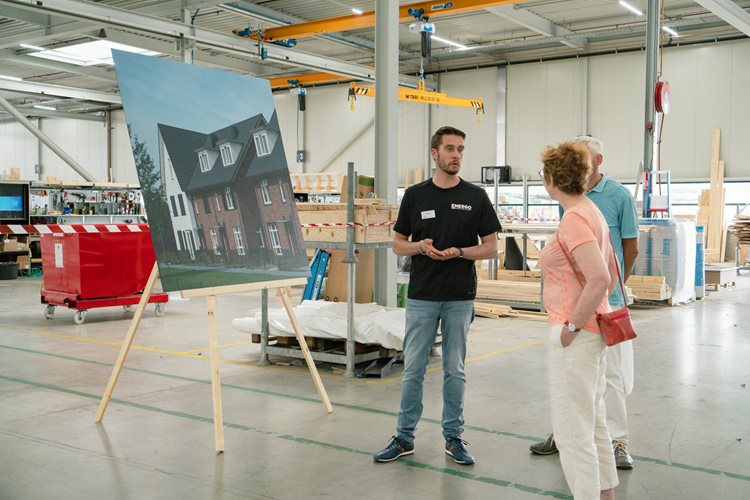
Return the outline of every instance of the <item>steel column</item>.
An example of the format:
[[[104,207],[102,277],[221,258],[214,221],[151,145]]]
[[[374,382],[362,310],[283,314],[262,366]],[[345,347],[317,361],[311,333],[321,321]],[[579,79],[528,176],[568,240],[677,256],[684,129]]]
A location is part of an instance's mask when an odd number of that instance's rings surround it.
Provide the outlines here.
[[[654,92],[657,80],[657,66],[659,54],[659,23],[662,0],[648,0],[647,11],[646,66],[645,97],[644,136],[643,163],[645,171],[650,171],[656,168],[654,156],[656,121],[654,98]],[[647,216],[647,204],[644,199],[643,216]]]
[[[376,49],[375,60],[376,64],[375,155],[375,194],[394,205],[396,201],[397,174],[398,158],[398,67],[398,18],[399,6],[397,0],[383,0],[376,3],[376,24],[375,33]],[[396,305],[396,284],[397,266],[395,255],[391,252],[376,252],[374,293],[376,302],[382,305],[392,307]]]

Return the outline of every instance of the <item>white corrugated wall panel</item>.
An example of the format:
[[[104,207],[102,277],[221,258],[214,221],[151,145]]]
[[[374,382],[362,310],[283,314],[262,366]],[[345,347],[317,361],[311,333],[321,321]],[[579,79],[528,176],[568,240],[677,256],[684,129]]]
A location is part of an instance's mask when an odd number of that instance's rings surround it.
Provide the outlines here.
[[[113,182],[138,184],[139,182],[132,151],[131,145],[124,114],[122,110],[112,112],[112,157]],[[158,158],[153,159],[158,163]]]
[[[588,133],[602,140],[604,145],[604,162],[602,168],[609,176],[622,182],[635,182],[639,171],[639,166],[643,156],[643,125],[645,114],[645,56],[642,52],[621,54],[595,57],[589,58],[588,111]]]
[[[663,139],[662,168],[673,171],[673,177],[706,179],[710,178],[711,130],[716,127],[722,130],[720,159],[725,160],[725,178],[750,177],[750,143],[747,139],[750,128],[750,64],[750,43],[746,41],[665,50],[664,78],[670,81],[672,89],[672,111],[665,121]]]
[[[34,166],[37,162],[37,139],[33,134],[20,124],[16,122],[7,122],[0,124],[0,174],[9,175],[11,168],[19,168],[21,173],[21,179],[26,180],[32,180],[38,178],[34,171]],[[36,124],[38,120],[32,120],[32,123]]]
[[[584,101],[583,91],[584,65],[582,60],[570,60],[508,66],[506,157],[514,178],[526,175],[535,180],[540,167],[540,155],[545,146],[563,141],[581,133],[583,125]]]
[[[287,163],[290,173],[297,173],[302,172],[302,164],[296,162],[296,153],[298,142],[298,130],[297,119],[306,120],[304,115],[298,118],[298,97],[286,93],[276,93],[273,95],[276,112],[282,137],[281,138],[284,146]]]
[[[725,176],[730,177],[750,179],[750,126],[750,41],[734,42],[730,46],[732,51],[731,68],[731,80],[730,97],[732,105],[729,126],[729,130],[724,130],[722,138],[722,154],[726,153]]]
[[[347,100],[348,84],[309,89],[306,99],[304,148],[307,154],[304,172],[320,172],[333,153],[344,144],[351,142],[357,132],[361,131],[375,116],[375,98],[359,96],[355,103],[355,110],[351,111]],[[420,167],[424,169],[430,133],[427,129],[425,108],[422,104],[399,102],[398,127],[398,165],[388,167],[396,176],[398,185],[402,183],[404,171]],[[356,171],[362,175],[375,175],[374,124],[352,142],[346,150],[326,168],[326,172],[346,172],[348,162],[354,162]],[[279,93],[274,96],[288,163],[292,172],[302,172],[302,166],[296,163],[295,155],[298,143],[297,130],[297,96]]]
[[[448,106],[432,106],[431,134],[440,127],[446,125],[454,126],[467,134],[461,177],[471,181],[479,181],[481,177],[481,167],[497,165],[497,101],[498,97],[497,68],[489,68],[471,71],[454,72],[440,75],[440,91],[451,97],[470,99],[482,98],[485,108],[485,113],[478,121],[474,108]]]
[[[107,129],[105,123],[71,119],[46,119],[44,123],[44,130],[51,140],[71,157],[97,181],[107,181]],[[84,179],[66,163],[51,151],[45,147],[44,176],[54,176],[62,180],[76,181]]]

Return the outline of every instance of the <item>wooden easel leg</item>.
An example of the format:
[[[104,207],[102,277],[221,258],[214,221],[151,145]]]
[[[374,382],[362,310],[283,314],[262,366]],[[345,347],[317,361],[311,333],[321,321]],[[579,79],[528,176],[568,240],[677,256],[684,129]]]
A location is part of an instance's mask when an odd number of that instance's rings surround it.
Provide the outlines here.
[[[99,406],[96,416],[96,422],[101,422],[120,374],[141,319],[150,298],[155,282],[159,275],[158,268],[155,263],[132,320],[129,329],[123,342],[120,351]]]
[[[217,453],[224,453],[223,413],[222,408],[221,383],[218,353],[218,343],[216,323],[216,295],[208,295],[209,344],[210,348],[211,376],[212,387],[213,405],[214,428],[215,434],[215,448]]]
[[[327,413],[332,413],[333,409],[321,379],[311,355],[300,326],[292,307],[286,289],[280,288],[279,293],[291,322],[298,342],[303,354],[317,391],[321,400],[326,408]]]

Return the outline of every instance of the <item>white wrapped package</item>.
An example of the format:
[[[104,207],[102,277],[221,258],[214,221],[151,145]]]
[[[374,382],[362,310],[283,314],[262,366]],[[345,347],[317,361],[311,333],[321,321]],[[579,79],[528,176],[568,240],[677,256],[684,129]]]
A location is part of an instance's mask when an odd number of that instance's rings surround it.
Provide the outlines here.
[[[354,304],[354,341],[363,344],[375,344],[390,349],[402,350],[405,331],[405,308],[387,308],[374,304]],[[294,311],[305,337],[311,337],[346,340],[347,336],[347,304],[338,302],[316,301],[304,300],[301,305],[294,306]],[[269,336],[287,336],[291,337],[295,335],[285,308],[268,310]],[[261,311],[257,311],[254,316],[234,319],[232,323],[233,328],[246,333],[261,334]]]
[[[638,245],[639,253],[635,263],[633,275],[664,276],[667,284],[672,288],[672,301],[678,303],[684,303],[695,299],[696,228],[693,221],[678,219],[640,219],[639,224],[640,235]]]

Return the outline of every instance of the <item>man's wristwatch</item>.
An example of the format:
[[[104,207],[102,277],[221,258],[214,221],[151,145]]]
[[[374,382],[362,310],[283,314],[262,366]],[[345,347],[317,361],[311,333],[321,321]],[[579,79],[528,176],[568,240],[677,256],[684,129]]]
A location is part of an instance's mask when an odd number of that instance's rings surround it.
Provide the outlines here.
[[[458,247],[458,249],[459,253],[458,258],[464,258],[464,252],[462,248]]]
[[[571,323],[568,321],[566,321],[565,324],[566,325],[569,332],[572,333],[577,333],[581,331],[581,328],[578,328],[575,324]]]

